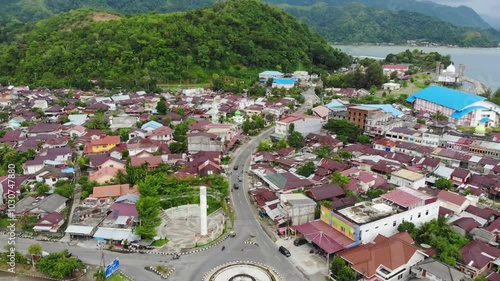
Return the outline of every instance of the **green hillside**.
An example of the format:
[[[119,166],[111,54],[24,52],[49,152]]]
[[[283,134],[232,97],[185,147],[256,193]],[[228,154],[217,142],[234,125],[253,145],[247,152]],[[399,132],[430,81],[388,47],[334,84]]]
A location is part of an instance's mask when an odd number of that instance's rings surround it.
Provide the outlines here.
[[[262,0],[277,6],[298,17],[316,31],[325,36],[328,41],[350,43],[393,43],[400,44],[412,39],[428,39],[434,42],[464,46],[487,47],[496,46],[500,41],[500,31],[492,29],[475,11],[465,6],[451,7],[427,1],[404,0]],[[125,15],[152,12],[160,13],[182,11],[203,8],[224,0],[0,0],[0,43],[16,40],[18,34],[31,29],[32,25],[24,23],[46,18],[59,13],[80,8],[91,8]]]
[[[442,21],[451,23],[458,26],[470,27],[484,29],[493,28],[487,23],[472,8],[465,6],[454,7],[438,4],[431,1],[405,0],[267,0],[266,2],[278,5],[281,4],[286,4],[298,6],[311,6],[322,2],[332,6],[338,6],[348,4],[357,3],[378,9],[393,11],[401,11],[414,12],[433,17]]]
[[[98,80],[100,84],[107,87],[122,86],[133,88],[151,88],[157,83],[186,81],[199,83],[209,81],[214,73],[227,77],[251,78],[259,71],[267,68],[285,71],[304,70],[333,70],[350,63],[350,57],[340,51],[332,49],[323,38],[309,30],[306,25],[298,23],[294,18],[275,8],[256,0],[233,0],[200,10],[167,14],[144,14],[125,17],[89,10],[77,10],[60,14],[37,23],[30,32],[10,43],[0,46],[0,80],[18,84],[43,85],[54,87],[72,86],[85,87],[88,80]]]
[[[499,43],[500,32],[491,30],[475,30],[470,28],[460,27],[440,21],[434,18],[417,13],[402,11],[379,10],[360,4],[347,4],[339,6],[333,6],[323,3],[318,3],[312,6],[302,6],[278,5],[285,11],[291,14],[301,21],[309,25],[316,31],[325,37],[329,42],[350,43],[387,43],[404,44],[408,40],[424,39],[437,43],[458,45],[466,47],[470,46],[493,47]]]

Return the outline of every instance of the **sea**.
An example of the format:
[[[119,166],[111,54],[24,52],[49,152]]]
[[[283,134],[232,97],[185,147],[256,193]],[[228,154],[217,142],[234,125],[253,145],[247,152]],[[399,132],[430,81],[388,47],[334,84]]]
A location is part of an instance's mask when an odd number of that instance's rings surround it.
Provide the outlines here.
[[[461,64],[465,65],[465,76],[472,78],[481,82],[494,91],[500,87],[500,73],[499,69],[500,57],[500,48],[460,48],[438,47],[394,46],[352,45],[334,45],[333,47],[341,50],[354,56],[363,56],[384,59],[389,53],[399,53],[408,49],[412,50],[417,49],[427,52],[437,52],[444,55],[450,55],[453,62],[457,67]]]

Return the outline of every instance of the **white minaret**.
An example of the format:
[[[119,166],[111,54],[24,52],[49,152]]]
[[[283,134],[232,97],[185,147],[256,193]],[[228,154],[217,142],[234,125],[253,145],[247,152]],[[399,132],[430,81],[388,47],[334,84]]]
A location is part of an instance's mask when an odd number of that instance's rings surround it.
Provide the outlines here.
[[[211,120],[213,124],[218,124],[219,122],[219,118],[218,101],[218,97],[215,97],[213,101],[212,107],[211,110],[212,114],[211,119],[213,120]]]
[[[201,222],[200,229],[201,229],[200,233],[203,237],[204,236],[208,234],[207,215],[207,193],[206,186],[201,186],[200,189],[200,224]]]

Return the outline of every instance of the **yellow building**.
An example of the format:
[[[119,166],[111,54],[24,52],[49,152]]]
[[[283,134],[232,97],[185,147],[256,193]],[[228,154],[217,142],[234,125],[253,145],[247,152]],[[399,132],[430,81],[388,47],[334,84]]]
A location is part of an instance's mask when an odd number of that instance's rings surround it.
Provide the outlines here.
[[[87,153],[99,153],[106,152],[112,149],[117,146],[120,142],[120,136],[106,136],[106,137],[99,139],[94,139],[90,141],[90,143],[85,151]]]

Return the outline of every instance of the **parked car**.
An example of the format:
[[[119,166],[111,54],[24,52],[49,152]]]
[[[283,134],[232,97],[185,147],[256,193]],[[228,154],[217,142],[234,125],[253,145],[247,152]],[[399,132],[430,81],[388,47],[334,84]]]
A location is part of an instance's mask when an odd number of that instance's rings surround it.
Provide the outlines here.
[[[300,246],[307,243],[307,240],[306,239],[302,237],[303,238],[298,238],[294,240],[294,245],[296,246]]]
[[[236,182],[233,186],[234,189],[239,189],[239,187],[237,183]]]
[[[279,252],[286,256],[286,257],[290,257],[291,255],[291,254],[285,247],[281,246],[279,248]]]

